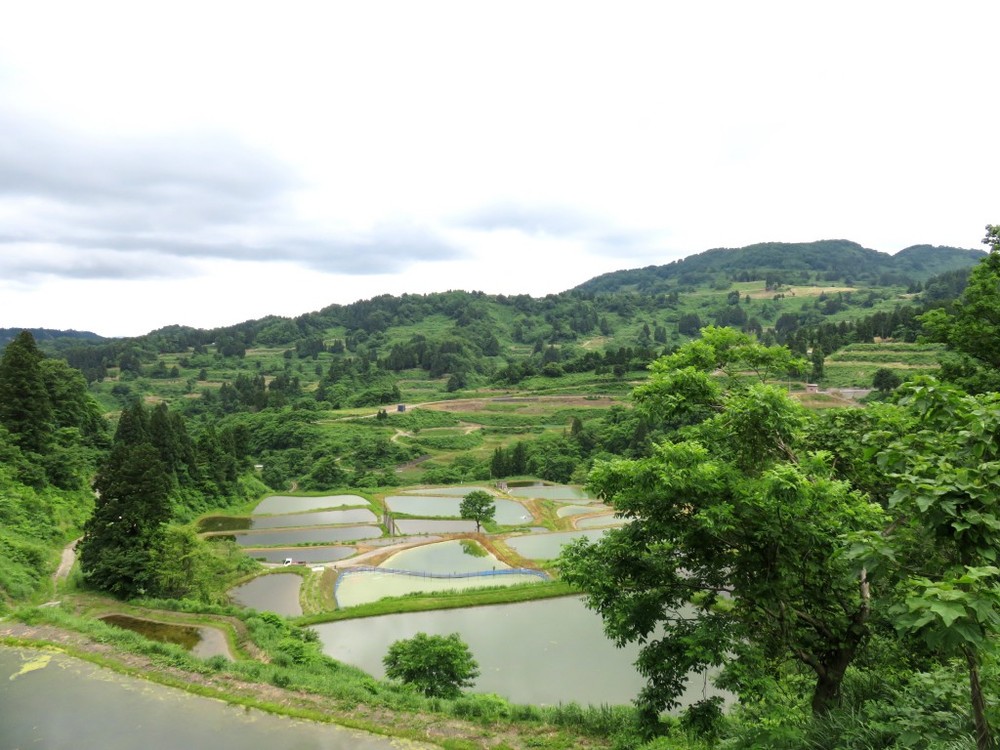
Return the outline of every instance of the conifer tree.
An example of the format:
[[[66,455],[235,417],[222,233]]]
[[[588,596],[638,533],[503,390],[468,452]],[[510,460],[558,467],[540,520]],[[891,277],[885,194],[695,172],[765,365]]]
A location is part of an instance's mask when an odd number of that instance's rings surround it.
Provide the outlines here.
[[[7,347],[0,359],[0,423],[6,427],[21,450],[29,453],[44,454],[51,440],[53,415],[40,364],[44,356],[38,349],[30,331],[22,331]]]
[[[94,514],[84,527],[84,537],[80,544],[80,562],[86,579],[94,587],[126,598],[147,593],[153,585],[156,577],[151,565],[152,553],[159,543],[171,513],[169,496],[171,484],[168,473],[154,446],[146,440],[137,444],[121,441],[116,443],[93,483],[98,497]]]

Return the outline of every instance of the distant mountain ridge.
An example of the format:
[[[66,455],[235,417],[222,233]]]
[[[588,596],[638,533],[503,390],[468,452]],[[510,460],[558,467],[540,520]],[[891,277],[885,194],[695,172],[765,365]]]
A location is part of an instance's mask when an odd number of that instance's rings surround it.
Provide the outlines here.
[[[605,273],[549,298],[576,300],[582,295],[634,292],[647,296],[650,313],[663,304],[655,295],[672,294],[676,307],[676,293],[700,289],[728,290],[732,281],[774,280],[777,285],[807,284],[852,287],[915,287],[938,275],[972,268],[986,253],[981,250],[916,244],[892,255],[863,247],[849,240],[823,240],[805,243],[760,243],[740,248],[716,248],[665,264]],[[291,318],[271,316],[208,330],[179,325],[167,326],[136,338],[155,338],[161,351],[180,351],[188,346],[232,339],[234,334],[247,345],[257,340],[258,331],[266,345],[285,345],[336,326],[373,332],[418,319],[432,310],[465,324],[462,311],[471,304],[483,304],[490,300],[529,312],[528,295],[485,295],[480,292],[450,292],[421,295],[381,296],[344,305],[336,304]],[[29,328],[38,343],[56,342],[55,348],[125,340],[105,337],[88,331]],[[0,350],[23,329],[19,328],[0,328]],[[585,318],[606,314],[611,308],[586,311]],[[579,313],[575,329],[587,330]]]
[[[865,281],[874,284],[884,277],[891,277],[893,283],[923,282],[938,274],[972,266],[985,255],[985,251],[941,246],[917,245],[906,248],[893,255],[869,249],[849,240],[822,240],[808,243],[760,243],[740,248],[715,248],[663,265],[611,272],[591,279],[574,289],[586,292],[612,292],[626,290],[651,293],[677,286],[707,283],[713,275],[737,276],[746,274],[760,279],[771,273],[787,278],[802,273],[822,274],[826,281]]]
[[[24,330],[28,330],[37,342],[59,339],[76,339],[91,342],[104,341],[106,338],[89,331],[63,330],[40,328],[0,328],[0,348],[2,348]]]

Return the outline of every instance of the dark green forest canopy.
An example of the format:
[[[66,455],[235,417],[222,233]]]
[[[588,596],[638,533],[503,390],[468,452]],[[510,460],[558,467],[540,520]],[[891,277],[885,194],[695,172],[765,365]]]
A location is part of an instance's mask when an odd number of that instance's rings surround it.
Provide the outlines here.
[[[629,289],[652,293],[681,285],[701,285],[720,275],[746,280],[766,278],[769,274],[786,284],[797,283],[803,272],[821,275],[824,281],[852,280],[886,284],[925,281],[935,275],[975,264],[983,255],[983,251],[924,245],[912,246],[892,255],[868,249],[847,240],[825,240],[811,243],[763,243],[742,248],[717,248],[664,265],[604,274],[579,285],[576,289],[588,292],[611,292]]]
[[[334,305],[293,318],[270,316],[220,328],[202,329],[180,325],[167,326],[137,338],[107,340],[86,332],[40,330],[37,338],[48,351],[66,352],[70,362],[90,376],[101,364],[118,363],[124,358],[131,367],[161,354],[214,345],[225,356],[242,356],[252,346],[292,346],[297,356],[309,356],[318,339],[320,347],[330,330],[342,330],[348,347],[396,327],[419,324],[436,317],[451,322],[478,354],[494,355],[492,339],[502,318],[518,317],[531,324],[512,338],[531,344],[540,336],[553,342],[574,340],[578,335],[596,332],[606,335],[612,325],[678,303],[673,297],[662,297],[683,288],[711,287],[727,282],[770,278],[775,284],[836,283],[879,287],[920,285],[934,276],[971,267],[983,256],[982,251],[917,245],[890,256],[844,240],[831,240],[809,243],[764,243],[743,248],[709,250],[669,264],[603,274],[569,291],[538,298],[522,295],[488,295],[478,292],[384,295],[346,305]],[[703,324],[726,321],[704,319]]]

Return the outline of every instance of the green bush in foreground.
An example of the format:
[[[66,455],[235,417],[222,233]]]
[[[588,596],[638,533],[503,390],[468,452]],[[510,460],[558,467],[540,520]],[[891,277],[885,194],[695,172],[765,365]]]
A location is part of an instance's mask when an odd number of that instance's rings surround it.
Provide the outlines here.
[[[383,660],[388,677],[414,686],[428,697],[455,698],[459,696],[462,688],[472,686],[479,673],[478,665],[468,648],[457,632],[447,636],[432,636],[418,632],[413,638],[396,641],[392,644]]]

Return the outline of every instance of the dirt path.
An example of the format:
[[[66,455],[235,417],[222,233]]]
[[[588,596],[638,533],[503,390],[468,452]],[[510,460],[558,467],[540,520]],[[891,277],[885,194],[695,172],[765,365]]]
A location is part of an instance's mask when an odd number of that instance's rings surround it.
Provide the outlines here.
[[[61,581],[66,579],[76,560],[76,545],[80,540],[79,538],[69,543],[62,551],[60,564],[53,575],[53,581],[57,584]]]

